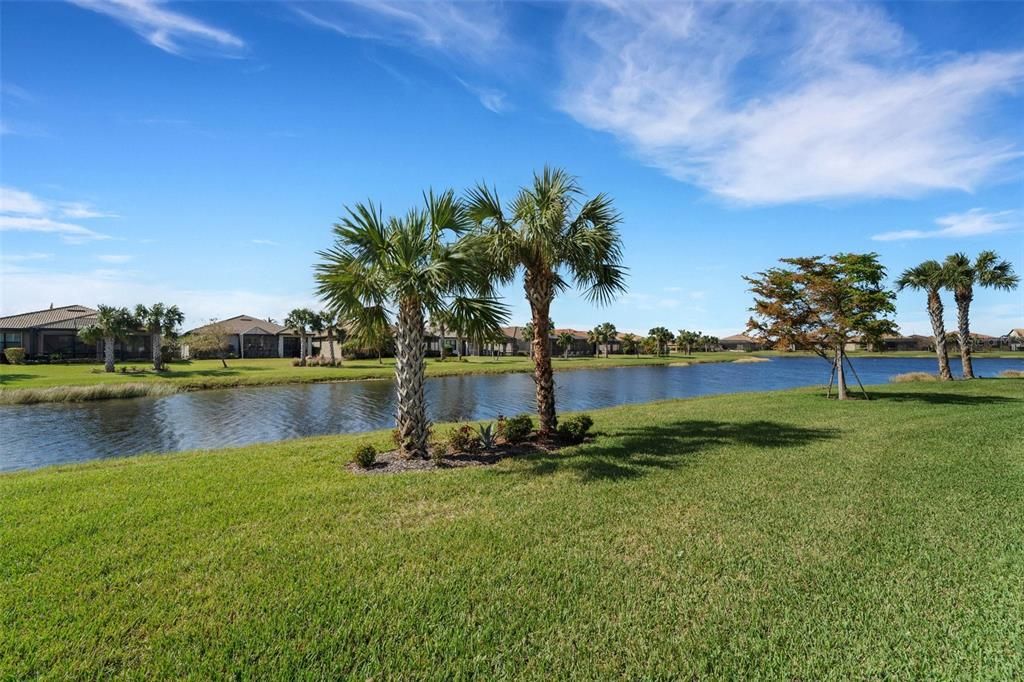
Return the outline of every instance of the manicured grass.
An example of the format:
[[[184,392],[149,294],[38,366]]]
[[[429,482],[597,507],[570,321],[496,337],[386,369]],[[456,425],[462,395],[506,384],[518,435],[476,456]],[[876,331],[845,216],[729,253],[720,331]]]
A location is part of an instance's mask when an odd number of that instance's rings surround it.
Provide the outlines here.
[[[386,358],[382,364],[375,360],[356,360],[345,362],[343,367],[294,367],[289,359],[267,359],[229,360],[225,369],[219,360],[203,360],[171,363],[166,372],[156,373],[144,362],[118,364],[139,371],[104,373],[98,364],[76,364],[0,365],[0,403],[69,401],[119,396],[116,392],[57,390],[46,392],[28,392],[23,389],[48,389],[115,384],[171,384],[181,391],[244,386],[370,379],[391,379],[394,375],[394,359]],[[741,353],[694,353],[693,357],[677,355],[659,357],[614,355],[608,357],[556,358],[553,363],[556,370],[671,364],[685,358],[686,362],[715,362],[736,360]],[[531,372],[534,366],[527,357],[498,358],[469,357],[467,361],[427,359],[428,376],[520,372]]]
[[[480,468],[386,476],[356,476],[343,466],[358,442],[387,446],[387,434],[320,438],[212,452],[149,456],[0,476],[0,680],[34,677],[460,679],[469,677],[718,679],[951,678],[1021,679],[1024,666],[1024,380],[878,386],[873,401],[830,402],[809,390],[713,397],[595,410],[597,440],[561,453]]]

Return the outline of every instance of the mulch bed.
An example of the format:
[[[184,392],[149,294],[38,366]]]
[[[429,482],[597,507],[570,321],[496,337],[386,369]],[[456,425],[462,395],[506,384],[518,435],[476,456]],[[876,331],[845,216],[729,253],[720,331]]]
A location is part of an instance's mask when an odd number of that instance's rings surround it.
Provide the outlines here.
[[[398,450],[379,453],[375,462],[370,468],[363,468],[352,462],[347,467],[355,473],[368,475],[401,473],[405,472],[493,465],[506,458],[542,453],[553,453],[563,447],[562,443],[547,441],[529,441],[517,445],[503,444],[490,449],[469,453],[445,453],[439,460],[435,457],[428,459],[407,459],[399,455]],[[442,445],[431,445],[432,456],[437,450],[446,447]]]

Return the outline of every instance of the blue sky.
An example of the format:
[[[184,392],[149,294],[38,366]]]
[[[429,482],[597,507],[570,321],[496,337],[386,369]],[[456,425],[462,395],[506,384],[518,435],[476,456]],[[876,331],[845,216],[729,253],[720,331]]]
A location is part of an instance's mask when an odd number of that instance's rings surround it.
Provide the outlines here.
[[[484,179],[507,198],[546,163],[564,166],[579,177],[588,193],[610,192],[622,213],[630,292],[608,308],[595,308],[572,294],[555,301],[555,324],[585,328],[610,319],[622,330],[643,331],[657,325],[727,335],[743,329],[751,299],[740,276],[769,267],[778,257],[877,250],[893,276],[923,259],[993,248],[1024,272],[1024,38],[1023,3],[779,4],[501,3],[178,3],[77,1],[0,3],[0,186],[0,310],[4,314],[62,304],[165,302],[180,304],[191,324],[241,313],[280,319],[295,305],[314,305],[312,265],[343,205],[370,198],[392,213],[404,213],[427,187],[460,189]],[[973,314],[975,330],[994,335],[1024,324],[1024,299],[1020,292],[979,292]],[[929,333],[922,295],[907,292],[899,297],[898,321],[905,333]],[[516,323],[526,319],[528,309],[517,284],[507,291]]]

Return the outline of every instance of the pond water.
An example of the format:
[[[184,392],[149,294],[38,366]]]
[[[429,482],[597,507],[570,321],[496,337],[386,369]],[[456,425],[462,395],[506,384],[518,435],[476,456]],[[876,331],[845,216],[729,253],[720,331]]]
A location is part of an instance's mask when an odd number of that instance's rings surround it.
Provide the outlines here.
[[[175,394],[168,397],[0,407],[0,471],[4,471],[133,454],[216,448],[316,435],[357,432],[392,427],[395,408],[395,389],[390,381],[357,381],[351,382],[234,389]],[[721,363],[673,367],[638,367],[569,371],[556,374],[558,409],[565,411],[587,410],[629,403],[745,391],[767,391],[827,383],[830,367],[819,358],[775,358],[763,363]],[[528,373],[431,378],[426,381],[430,419],[437,422],[485,419],[534,410],[534,383]],[[886,383],[894,374],[916,371],[936,372],[936,361],[926,358],[855,358],[853,363],[864,384]],[[975,359],[975,372],[980,376],[994,376],[1006,369],[1024,369],[1024,359]],[[959,361],[951,358],[954,375],[959,375]]]

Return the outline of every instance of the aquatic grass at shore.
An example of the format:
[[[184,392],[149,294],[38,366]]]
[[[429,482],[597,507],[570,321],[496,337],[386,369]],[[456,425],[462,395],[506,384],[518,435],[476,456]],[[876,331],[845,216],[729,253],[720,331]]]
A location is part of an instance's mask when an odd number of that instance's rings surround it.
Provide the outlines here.
[[[102,384],[88,386],[60,386],[38,389],[34,388],[12,389],[0,391],[0,405],[20,405],[44,403],[61,403],[82,402],[98,400],[165,396],[179,392],[179,386],[168,382],[142,383]]]

